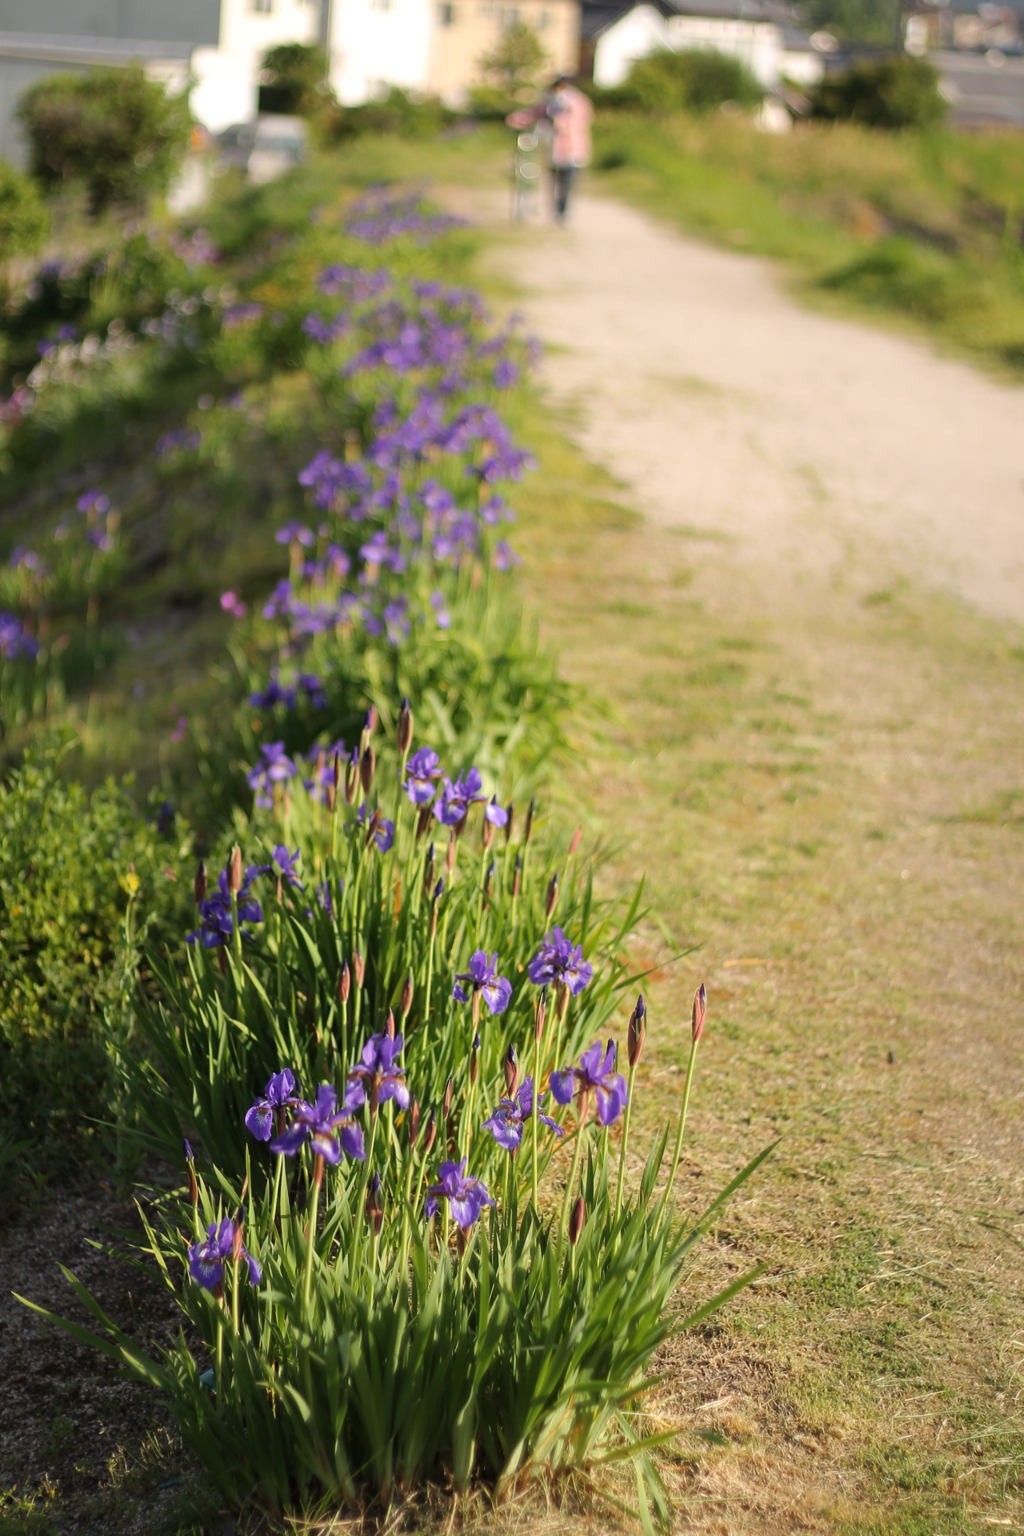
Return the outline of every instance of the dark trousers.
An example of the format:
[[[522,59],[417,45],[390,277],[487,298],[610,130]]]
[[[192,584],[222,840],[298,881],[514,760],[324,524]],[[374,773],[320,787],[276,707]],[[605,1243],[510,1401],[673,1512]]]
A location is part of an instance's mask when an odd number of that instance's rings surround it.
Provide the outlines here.
[[[553,168],[555,217],[560,221],[564,220],[576,172],[576,167],[570,166],[557,166]]]

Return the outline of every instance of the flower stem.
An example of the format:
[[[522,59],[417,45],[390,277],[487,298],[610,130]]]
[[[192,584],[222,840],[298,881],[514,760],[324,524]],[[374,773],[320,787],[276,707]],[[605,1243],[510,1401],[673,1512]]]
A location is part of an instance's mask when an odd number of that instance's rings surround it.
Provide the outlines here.
[[[622,1138],[620,1152],[615,1209],[616,1220],[620,1213],[623,1189],[625,1168],[630,1129],[634,1082],[636,1069],[634,1064],[629,1067],[628,1079],[627,1100],[624,1113]]]
[[[697,1050],[697,1042],[693,1041],[690,1052],[673,1156],[670,1173],[662,1199],[663,1205],[668,1201],[673,1188],[681,1154]]]
[[[324,1169],[324,1160],[322,1156],[317,1155],[314,1162],[313,1186],[310,1204],[310,1212],[306,1235],[306,1258],[303,1289],[304,1311],[308,1314],[310,1300],[313,1262],[319,1199]]]

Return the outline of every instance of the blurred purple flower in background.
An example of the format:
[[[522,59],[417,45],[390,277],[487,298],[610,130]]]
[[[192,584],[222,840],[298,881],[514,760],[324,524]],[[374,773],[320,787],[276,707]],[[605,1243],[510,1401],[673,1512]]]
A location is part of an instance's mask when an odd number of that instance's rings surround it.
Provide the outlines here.
[[[407,779],[404,786],[412,805],[424,805],[434,797],[437,779],[441,776],[440,758],[434,750],[428,747],[421,747],[409,759],[407,765]]]

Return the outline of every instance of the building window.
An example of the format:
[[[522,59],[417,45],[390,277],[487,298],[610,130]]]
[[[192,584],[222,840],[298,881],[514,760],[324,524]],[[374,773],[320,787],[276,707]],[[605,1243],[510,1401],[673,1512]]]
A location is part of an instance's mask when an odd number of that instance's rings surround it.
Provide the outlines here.
[[[454,25],[456,17],[455,6],[451,3],[441,3],[438,7],[438,17],[439,25],[443,27],[450,27]]]

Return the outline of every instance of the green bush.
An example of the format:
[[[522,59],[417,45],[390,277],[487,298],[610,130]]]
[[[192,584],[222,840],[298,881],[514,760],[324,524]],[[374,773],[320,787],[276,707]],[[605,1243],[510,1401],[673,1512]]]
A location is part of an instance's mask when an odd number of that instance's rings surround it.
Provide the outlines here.
[[[927,60],[901,55],[893,55],[879,60],[857,60],[841,73],[824,78],[811,97],[811,114],[818,119],[859,123],[870,127],[886,129],[921,128],[932,126],[945,116],[947,105],[939,90],[939,73]]]
[[[141,817],[123,789],[110,782],[92,792],[60,776],[60,761],[66,748],[53,742],[36,750],[0,791],[0,1104],[7,1119],[40,1145],[43,1162],[54,1161],[61,1149],[110,1113],[106,1041],[124,977],[123,952],[129,908],[161,915],[174,905],[176,886],[161,869],[177,863],[178,848]]]
[[[420,97],[393,85],[382,97],[353,107],[336,107],[326,127],[327,137],[337,142],[369,134],[387,134],[412,140],[429,138],[454,121],[457,115],[444,106],[438,98]]]
[[[17,113],[29,140],[32,173],[49,191],[77,183],[86,186],[94,214],[115,202],[141,203],[150,194],[166,191],[186,149],[191,128],[191,118],[186,97],[170,97],[161,84],[148,80],[140,66],[96,69],[86,74],[55,75],[41,80],[23,95]]]
[[[756,79],[741,61],[719,52],[708,50],[689,50],[677,53],[664,49],[636,61],[622,85],[613,89],[593,92],[598,105],[657,113],[685,110],[700,113],[711,111],[730,101],[742,106],[757,106],[764,93]]]
[[[0,160],[0,264],[12,256],[34,252],[45,237],[48,227],[47,215],[33,183]]]

